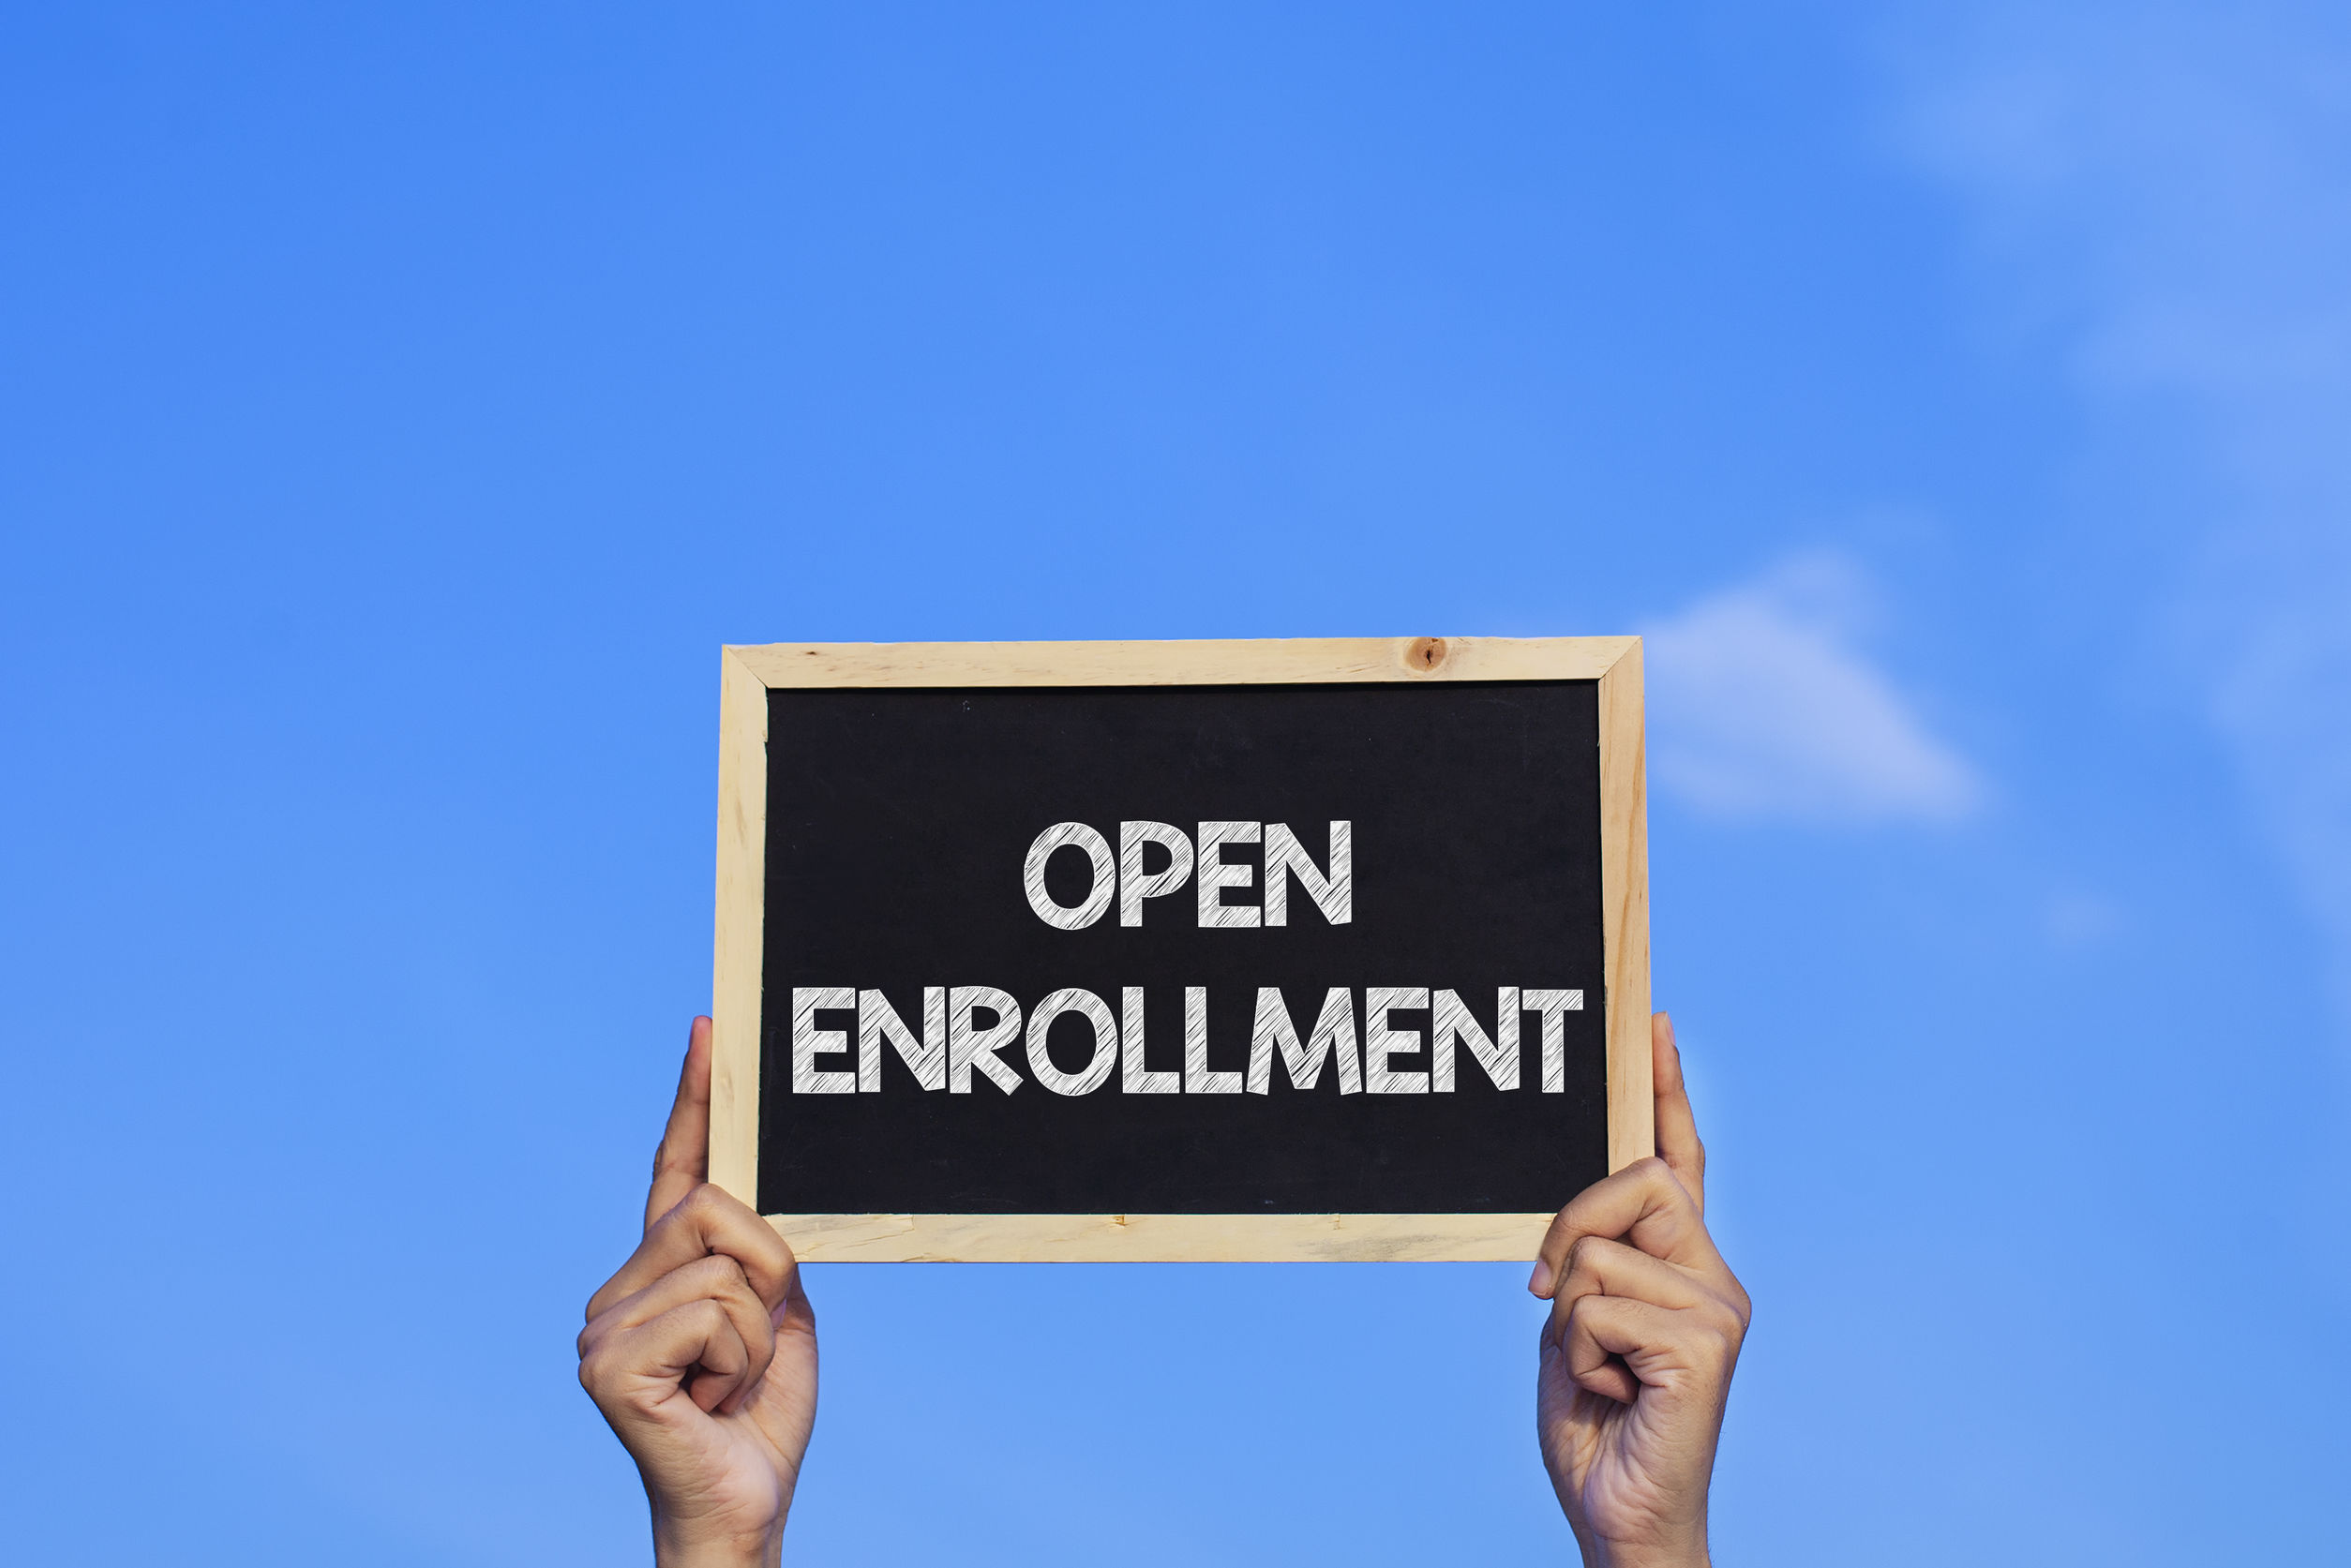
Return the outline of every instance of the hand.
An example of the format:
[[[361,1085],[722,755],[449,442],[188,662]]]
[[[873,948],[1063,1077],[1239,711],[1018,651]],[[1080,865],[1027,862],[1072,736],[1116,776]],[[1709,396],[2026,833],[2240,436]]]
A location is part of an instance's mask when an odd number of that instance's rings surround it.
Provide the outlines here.
[[[789,1247],[752,1209],[707,1181],[711,1023],[695,1019],[673,1111],[657,1154],[641,1246],[591,1300],[578,1343],[581,1381],[638,1468],[651,1505],[657,1564],[669,1568],[773,1563],[816,1414],[817,1359],[813,1314]]]
[[[1669,1018],[1653,1015],[1656,1157],[1640,1160],[1586,1189],[1557,1216],[1541,1247],[1529,1289],[1554,1303],[1539,1342],[1537,1435],[1545,1462],[1588,1565],[1611,1568],[1700,1568],[1707,1563],[1707,1493],[1730,1378],[1750,1314],[1749,1299],[1715,1247],[1702,1221],[1704,1152],[1698,1139]]]

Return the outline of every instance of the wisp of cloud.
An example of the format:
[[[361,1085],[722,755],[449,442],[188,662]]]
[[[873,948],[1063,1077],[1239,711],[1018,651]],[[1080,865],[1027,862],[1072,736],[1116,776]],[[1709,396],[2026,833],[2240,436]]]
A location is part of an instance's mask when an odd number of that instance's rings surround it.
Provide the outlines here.
[[[1669,620],[1644,627],[1651,709],[1653,772],[1660,784],[1703,814],[1722,818],[1813,823],[1952,822],[1971,814],[1984,795],[1982,784],[1968,762],[1930,732],[1892,681],[1856,646],[1852,631],[1867,585],[1856,567],[1836,558],[1814,557],[1784,565],[1759,579],[1705,597]]]
[[[2237,758],[2254,816],[2330,937],[2337,998],[2351,1019],[2351,12],[2304,0],[2260,0],[2244,6],[2044,7],[2003,4],[1960,10],[1910,41],[1905,138],[1921,163],[1963,194],[2000,266],[2001,290],[2041,300],[2064,319],[2076,382],[2113,446],[2152,470],[2199,455],[2218,481],[2172,559],[2169,604],[2148,606],[2149,623],[2167,627],[2191,688]],[[2174,429],[2186,429],[2192,454],[2175,452]],[[2134,527],[2126,547],[2149,547]]]

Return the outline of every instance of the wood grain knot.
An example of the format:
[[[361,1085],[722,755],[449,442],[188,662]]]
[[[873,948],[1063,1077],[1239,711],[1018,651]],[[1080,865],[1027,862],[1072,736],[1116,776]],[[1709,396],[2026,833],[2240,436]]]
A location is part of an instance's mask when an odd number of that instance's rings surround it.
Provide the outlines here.
[[[1438,637],[1420,637],[1412,643],[1406,652],[1405,661],[1410,667],[1423,673],[1431,672],[1440,666],[1447,657],[1448,646],[1445,639]]]

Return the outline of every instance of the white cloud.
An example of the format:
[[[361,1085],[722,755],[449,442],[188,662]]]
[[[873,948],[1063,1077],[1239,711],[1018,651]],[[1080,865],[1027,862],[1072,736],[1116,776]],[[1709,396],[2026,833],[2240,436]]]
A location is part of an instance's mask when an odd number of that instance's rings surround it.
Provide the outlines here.
[[[1700,600],[1671,619],[1644,628],[1653,775],[1659,784],[1702,812],[1719,817],[1831,823],[1954,820],[1971,812],[1983,794],[1973,769],[1926,728],[1891,681],[1856,648],[1853,636],[1869,599],[1859,571],[1835,558],[1817,557],[1790,563],[1756,581]]]
[[[1982,5],[1917,25],[1907,41],[1907,138],[1917,157],[1965,197],[1996,263],[2004,296],[2036,301],[2046,321],[2070,324],[2071,368],[2105,448],[2131,468],[2164,470],[2179,431],[2216,483],[2174,565],[2173,602],[2149,617],[2173,641],[2205,713],[2235,755],[2255,814],[2283,865],[2331,937],[2338,993],[2351,1012],[2351,9],[2330,6],[2245,0],[2230,5]]]

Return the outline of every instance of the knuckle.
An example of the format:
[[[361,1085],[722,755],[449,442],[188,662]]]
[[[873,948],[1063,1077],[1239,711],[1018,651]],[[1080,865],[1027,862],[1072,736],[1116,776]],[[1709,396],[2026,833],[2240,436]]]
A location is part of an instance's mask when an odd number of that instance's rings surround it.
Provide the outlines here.
[[[1708,1332],[1734,1345],[1740,1337],[1744,1325],[1737,1305],[1724,1298],[1709,1296],[1698,1309],[1701,1321]]]
[[[759,1239],[758,1247],[771,1268],[779,1274],[786,1273],[796,1265],[796,1256],[784,1237],[771,1226],[763,1219],[755,1219],[756,1232]]]
[[[743,1272],[749,1288],[768,1306],[779,1305],[790,1294],[798,1274],[797,1259],[773,1230],[763,1219],[755,1222],[758,1238],[746,1247]]]
[[[617,1275],[612,1279],[608,1279],[593,1292],[585,1305],[582,1316],[583,1322],[590,1322],[609,1308],[615,1296],[615,1291],[619,1278]]]
[[[1689,1203],[1688,1191],[1681,1175],[1661,1157],[1650,1156],[1633,1168],[1640,1171],[1642,1186],[1661,1201],[1660,1207],[1685,1207]]]
[[[763,1221],[751,1221],[741,1226],[741,1241],[737,1249],[747,1272],[755,1270],[765,1276],[780,1279],[791,1270],[794,1260],[771,1228]]]

